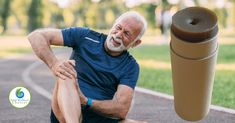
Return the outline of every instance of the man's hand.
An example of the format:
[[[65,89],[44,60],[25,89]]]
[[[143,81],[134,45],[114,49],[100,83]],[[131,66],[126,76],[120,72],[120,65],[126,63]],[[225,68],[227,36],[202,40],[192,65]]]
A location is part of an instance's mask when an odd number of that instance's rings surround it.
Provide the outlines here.
[[[78,95],[79,95],[81,105],[87,105],[87,101],[88,101],[87,97],[83,94],[81,90],[80,91],[79,83],[76,83]]]
[[[74,60],[67,60],[62,62],[60,61],[58,61],[53,64],[50,68],[51,70],[54,74],[56,76],[64,80],[67,78],[73,79],[74,78],[76,79],[77,77],[77,73],[75,69],[74,70],[75,62]]]
[[[80,92],[79,93],[80,101],[82,105],[87,105],[87,103],[88,99]]]

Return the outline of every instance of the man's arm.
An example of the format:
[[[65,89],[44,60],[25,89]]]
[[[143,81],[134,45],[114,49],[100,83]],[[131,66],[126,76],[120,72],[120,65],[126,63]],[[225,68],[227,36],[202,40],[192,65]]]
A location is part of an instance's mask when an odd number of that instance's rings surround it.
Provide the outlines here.
[[[94,111],[102,115],[109,117],[124,119],[125,119],[129,110],[132,100],[134,92],[135,91],[131,88],[125,85],[119,85],[117,91],[112,100],[102,100],[104,101],[94,100],[92,102],[92,106],[90,108]],[[88,100],[84,99],[86,97],[84,97],[80,100],[84,103],[87,103],[87,101]],[[82,100],[86,100],[86,101],[82,101]]]
[[[57,29],[39,29],[34,31],[28,35],[28,39],[33,49],[33,50],[38,57],[47,64],[47,65],[52,71],[55,75],[63,79],[66,79],[66,77],[72,78],[76,76],[76,72],[73,67],[75,64],[75,62],[71,60],[66,61],[64,62],[60,62],[56,57],[52,51],[50,45],[64,46],[63,45],[63,39],[61,30]]]

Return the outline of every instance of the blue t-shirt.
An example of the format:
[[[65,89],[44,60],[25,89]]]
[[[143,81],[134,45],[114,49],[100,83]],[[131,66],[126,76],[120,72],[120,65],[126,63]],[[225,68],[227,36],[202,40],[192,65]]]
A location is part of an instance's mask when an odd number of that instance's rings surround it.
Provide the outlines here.
[[[111,100],[117,90],[118,85],[120,84],[128,86],[134,89],[136,85],[139,73],[139,66],[134,58],[126,51],[118,56],[112,56],[105,51],[104,45],[107,35],[100,33],[94,31],[87,28],[77,27],[70,28],[64,29],[62,31],[64,43],[64,46],[72,47],[73,51],[70,59],[74,59],[76,62],[75,70],[77,71],[78,75],[78,82],[81,90],[87,98],[88,97],[98,100]],[[83,118],[84,122],[89,123],[112,123],[112,121],[115,123],[118,120],[113,120],[109,118],[105,118],[91,111],[92,112],[88,112],[89,117],[86,117],[86,114],[87,110],[83,110]],[[93,113],[95,115],[90,116]],[[100,117],[100,119],[96,118]]]

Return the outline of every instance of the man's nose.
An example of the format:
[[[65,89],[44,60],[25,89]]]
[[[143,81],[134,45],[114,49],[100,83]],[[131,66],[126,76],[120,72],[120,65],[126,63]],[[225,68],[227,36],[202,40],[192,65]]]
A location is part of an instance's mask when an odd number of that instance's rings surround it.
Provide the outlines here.
[[[116,38],[121,39],[122,39],[123,32],[122,31],[118,31],[116,34]]]

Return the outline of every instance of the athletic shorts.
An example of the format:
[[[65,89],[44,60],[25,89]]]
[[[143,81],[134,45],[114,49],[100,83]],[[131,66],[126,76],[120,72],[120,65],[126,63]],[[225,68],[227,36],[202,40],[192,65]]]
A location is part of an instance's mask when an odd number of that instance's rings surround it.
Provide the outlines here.
[[[59,123],[59,122],[52,110],[51,109],[50,119],[51,123]]]
[[[81,123],[117,123],[121,120],[112,119],[99,116],[96,115],[98,114],[95,115],[91,112],[89,110],[89,114],[88,112],[83,112],[83,122]],[[53,111],[51,109],[50,119],[51,123],[59,123],[59,122],[55,115]],[[85,114],[85,118],[84,116]]]

